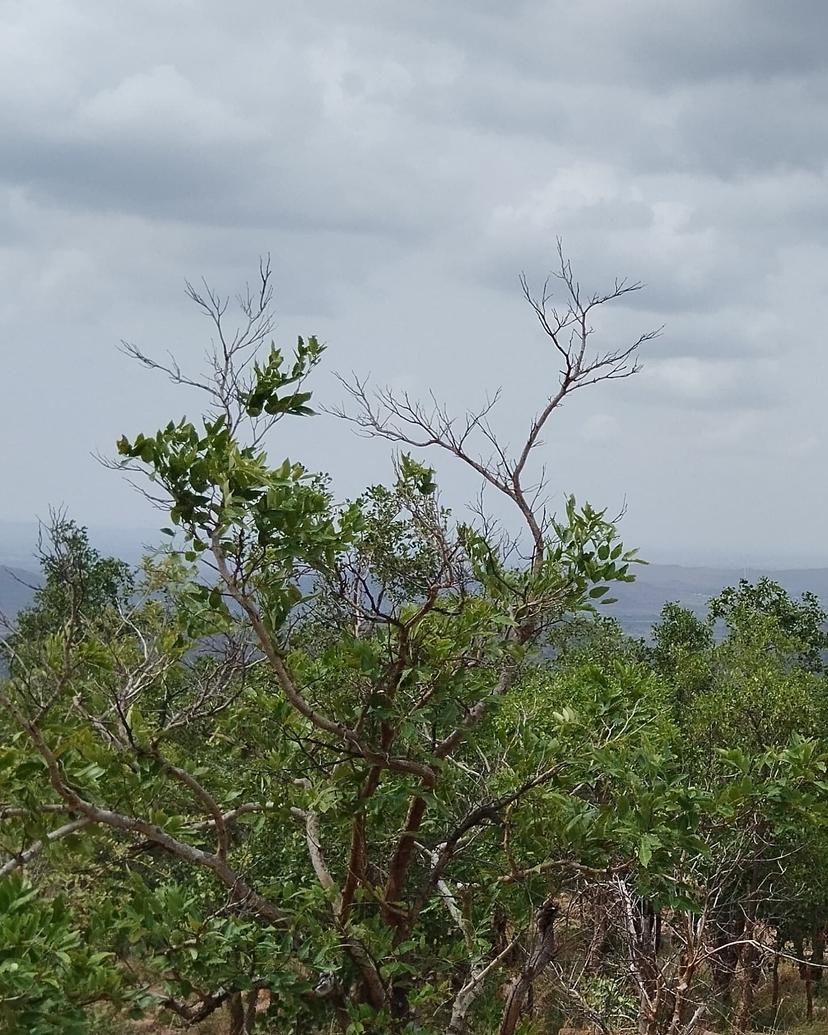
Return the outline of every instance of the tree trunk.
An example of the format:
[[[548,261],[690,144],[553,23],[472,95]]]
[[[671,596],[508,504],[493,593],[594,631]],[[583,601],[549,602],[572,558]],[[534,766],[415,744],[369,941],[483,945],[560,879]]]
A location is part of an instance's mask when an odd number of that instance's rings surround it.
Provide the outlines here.
[[[590,924],[592,928],[592,934],[584,965],[584,973],[591,976],[599,974],[603,958],[606,953],[609,934],[609,906],[606,892],[597,889],[591,896],[590,911]]]
[[[722,926],[716,936],[714,945],[718,950],[712,957],[710,962],[714,985],[717,995],[722,1003],[728,1003],[730,1000],[734,977],[736,973],[740,959],[740,952],[737,946],[730,944],[742,936],[744,929],[744,916],[725,918]]]
[[[253,988],[248,993],[245,1008],[245,1020],[244,1035],[248,1035],[254,1031],[258,1017],[259,989]]]
[[[394,1032],[402,1030],[411,1017],[409,998],[410,989],[407,984],[399,983],[393,985],[390,991],[389,1003],[392,1022]]]
[[[734,1021],[734,1027],[737,1032],[744,1033],[749,1030],[752,1014],[755,988],[758,977],[759,961],[757,951],[753,945],[747,944],[742,947],[740,964],[741,976],[739,998]]]
[[[658,997],[654,988],[650,989],[648,994],[642,987],[639,998],[639,1012],[638,1023],[639,1035],[657,1035],[659,1027],[658,1022],[658,1016],[659,1010]]]
[[[820,983],[822,979],[825,954],[825,932],[823,926],[817,925],[812,930],[811,942],[812,946],[811,959],[812,982]]]
[[[798,933],[794,936],[793,941],[794,953],[798,961],[798,966],[799,976],[804,980],[807,967],[805,960],[804,935]]]
[[[241,993],[238,992],[233,994],[229,1002],[230,1023],[229,1030],[229,1035],[244,1035],[245,1011]]]
[[[679,965],[671,1020],[668,1029],[668,1035],[675,1035],[684,1028],[683,1024],[686,1007],[696,970],[696,964],[691,953],[686,958],[682,958]]]
[[[257,1018],[257,1009],[259,993],[258,989],[251,989],[246,996],[240,992],[235,993],[229,1000],[230,1026],[228,1035],[250,1035],[255,1029]]]
[[[536,978],[553,959],[555,952],[555,940],[554,923],[557,913],[557,906],[551,899],[540,907],[535,916],[532,946],[527,962],[522,971],[512,983],[502,1015],[499,1035],[514,1035],[527,996]]]

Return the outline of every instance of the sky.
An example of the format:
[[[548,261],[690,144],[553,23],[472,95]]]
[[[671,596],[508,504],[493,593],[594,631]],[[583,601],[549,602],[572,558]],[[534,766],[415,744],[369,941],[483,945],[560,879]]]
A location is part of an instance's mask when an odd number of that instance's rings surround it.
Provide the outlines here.
[[[624,540],[654,562],[828,565],[825,387],[828,383],[828,7],[820,0],[581,0],[304,0],[133,0],[0,0],[0,522],[28,522],[58,504],[89,525],[150,529],[164,523],[121,478],[95,460],[123,433],[150,432],[173,416],[198,416],[198,398],[129,362],[116,346],[122,338],[198,371],[210,330],[184,294],[185,280],[202,278],[230,297],[256,274],[260,254],[273,256],[278,341],[289,348],[298,334],[318,334],[329,348],[315,387],[317,401],[334,406],[343,396],[332,373],[355,373],[425,398],[432,391],[458,414],[503,388],[492,422],[513,446],[557,382],[557,364],[519,291],[519,273],[539,284],[553,265],[559,236],[583,287],[598,290],[623,275],[646,285],[596,322],[596,342],[606,349],[662,324],[662,336],[646,345],[637,377],[579,392],[551,421],[536,460],[547,468],[553,505],[569,493],[619,513]],[[389,476],[389,447],[362,439],[326,415],[275,431],[269,450],[329,473],[343,498]],[[459,513],[477,484],[443,459],[437,469],[445,498]]]

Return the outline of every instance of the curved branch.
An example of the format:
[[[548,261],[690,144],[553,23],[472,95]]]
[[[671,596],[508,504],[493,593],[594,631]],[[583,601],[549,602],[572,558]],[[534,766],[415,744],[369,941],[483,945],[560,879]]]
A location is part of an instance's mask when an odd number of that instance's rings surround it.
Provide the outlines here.
[[[0,879],[21,868],[27,864],[34,858],[38,856],[47,845],[66,837],[88,826],[92,821],[88,818],[80,818],[72,821],[48,833],[44,839],[33,843],[30,847],[10,858],[4,865],[0,866]]]
[[[240,874],[229,866],[225,859],[178,840],[160,827],[143,819],[98,806],[79,795],[65,779],[59,761],[37,726],[25,717],[6,693],[0,693],[0,701],[21,729],[26,733],[46,765],[52,787],[74,812],[79,814],[90,822],[133,835],[140,835],[182,860],[212,872],[221,883],[229,889],[238,904],[249,906],[257,915],[271,923],[282,925],[288,922],[285,914],[251,887]]]

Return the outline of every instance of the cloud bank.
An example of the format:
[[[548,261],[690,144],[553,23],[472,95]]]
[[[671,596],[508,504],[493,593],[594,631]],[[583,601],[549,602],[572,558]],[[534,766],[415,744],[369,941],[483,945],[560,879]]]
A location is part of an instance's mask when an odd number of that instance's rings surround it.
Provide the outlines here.
[[[541,451],[556,494],[572,491],[615,509],[625,505],[624,536],[654,559],[828,563],[824,531],[828,492],[819,470],[828,427],[825,405],[828,262],[828,9],[816,1],[731,0],[542,2],[354,0],[348,4],[147,0],[125,6],[90,0],[4,0],[0,5],[0,271],[2,519],[23,520],[63,501],[81,521],[133,525],[155,521],[139,499],[89,456],[129,433],[195,407],[197,401],[129,365],[113,346],[123,337],[198,365],[208,329],[183,298],[183,280],[203,276],[230,293],[254,273],[260,253],[273,253],[282,338],[317,332],[330,344],[329,366],[426,393],[433,388],[459,409],[504,386],[498,424],[512,442],[555,378],[555,365],[519,294],[517,274],[542,281],[560,235],[584,285],[599,286],[624,274],[647,284],[598,327],[608,341],[664,324],[637,379],[584,394],[559,414]],[[387,450],[357,445],[334,420],[321,417],[271,448],[301,454],[332,473],[343,495],[387,474]],[[443,468],[447,496],[459,501],[470,483]],[[331,376],[317,386],[326,402],[339,399]]]

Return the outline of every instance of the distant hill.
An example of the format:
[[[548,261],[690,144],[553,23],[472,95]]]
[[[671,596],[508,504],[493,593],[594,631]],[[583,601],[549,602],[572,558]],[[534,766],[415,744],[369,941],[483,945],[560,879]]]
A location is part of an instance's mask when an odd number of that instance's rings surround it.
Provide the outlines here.
[[[828,611],[828,568],[794,569],[722,568],[651,564],[635,568],[636,582],[629,584],[621,584],[612,588],[611,595],[619,600],[602,611],[616,618],[628,634],[638,636],[645,636],[658,617],[665,603],[674,601],[700,614],[704,612],[708,599],[725,587],[735,585],[743,578],[753,582],[765,575],[780,583],[793,597],[810,590],[819,597],[824,608]]]
[[[0,614],[12,619],[16,613],[30,602],[34,592],[31,587],[37,584],[38,576],[33,572],[17,568],[11,568],[0,566]]]
[[[132,564],[137,563],[153,545],[166,540],[155,527],[117,528],[88,524],[90,543],[103,554],[117,557]],[[35,558],[38,541],[38,526],[36,522],[13,522],[0,520],[0,566],[4,565],[29,570],[38,565]]]
[[[742,577],[754,581],[763,575],[773,578],[796,597],[806,590],[814,591],[828,611],[828,568],[806,568],[786,569],[683,566],[668,564],[652,564],[635,567],[636,583],[614,586],[611,595],[619,600],[601,611],[618,619],[627,634],[646,637],[666,601],[676,601],[700,614],[704,611],[707,600],[726,586],[737,584]],[[36,583],[34,554],[37,541],[37,526],[32,523],[0,522],[0,612],[12,615],[31,600],[31,591],[28,586]],[[136,563],[151,544],[163,539],[156,530],[146,528],[116,529],[90,526],[90,540],[102,553],[117,556],[130,563]]]
[[[35,573],[39,565],[36,555],[38,539],[38,525],[33,522],[14,522],[0,521],[0,613],[11,618],[32,599],[32,591],[29,587],[37,584],[39,576]],[[131,564],[136,564],[153,544],[164,538],[155,530],[145,528],[127,529],[116,529],[91,526],[89,530],[91,543],[104,555],[115,556]]]

